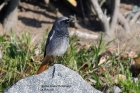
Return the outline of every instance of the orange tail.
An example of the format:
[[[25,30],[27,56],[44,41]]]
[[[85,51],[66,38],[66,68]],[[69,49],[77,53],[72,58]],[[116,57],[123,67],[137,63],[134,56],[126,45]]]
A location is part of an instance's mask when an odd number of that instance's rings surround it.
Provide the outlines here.
[[[37,72],[37,74],[39,74],[43,72],[45,69],[46,71],[46,69],[48,66],[49,62],[51,58],[51,56],[46,55],[42,63]]]

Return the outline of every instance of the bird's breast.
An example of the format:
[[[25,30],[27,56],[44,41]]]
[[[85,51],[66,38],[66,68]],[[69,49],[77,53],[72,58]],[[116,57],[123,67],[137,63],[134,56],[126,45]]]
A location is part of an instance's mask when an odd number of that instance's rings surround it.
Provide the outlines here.
[[[47,48],[46,51],[47,54],[50,55],[55,56],[59,56],[63,54],[67,49],[69,44],[69,37],[63,36],[61,37],[55,37],[51,40],[46,48]]]

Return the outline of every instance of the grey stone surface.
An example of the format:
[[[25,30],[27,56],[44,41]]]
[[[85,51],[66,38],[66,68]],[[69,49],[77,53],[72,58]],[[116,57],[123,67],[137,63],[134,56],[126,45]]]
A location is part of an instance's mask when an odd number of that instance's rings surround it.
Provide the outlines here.
[[[90,85],[83,79],[82,78],[78,73],[60,64],[55,64],[55,65],[51,67],[42,73],[40,74],[31,76],[24,79],[22,79],[15,84],[11,87],[3,92],[6,93],[101,93],[101,92],[97,90]]]
[[[119,87],[114,85],[111,89],[110,93],[122,93],[122,91]]]

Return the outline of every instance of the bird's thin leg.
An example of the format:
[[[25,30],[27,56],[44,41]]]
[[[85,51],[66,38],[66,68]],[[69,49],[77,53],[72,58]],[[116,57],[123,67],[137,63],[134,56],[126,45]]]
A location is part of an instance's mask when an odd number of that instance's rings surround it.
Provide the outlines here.
[[[51,61],[50,59],[49,65],[53,65],[55,62],[55,56],[51,56]]]
[[[55,57],[54,56],[50,56],[52,57],[52,61],[54,64]]]
[[[60,56],[57,56],[58,62],[56,63],[61,64],[63,63],[60,61]]]

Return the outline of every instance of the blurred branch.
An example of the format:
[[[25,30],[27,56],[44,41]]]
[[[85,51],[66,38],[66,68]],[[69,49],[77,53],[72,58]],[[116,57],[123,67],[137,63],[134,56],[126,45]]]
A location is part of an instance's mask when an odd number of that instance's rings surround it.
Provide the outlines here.
[[[20,0],[10,0],[8,3],[9,6],[8,7],[6,11],[6,13],[4,19],[3,25],[4,29],[4,31],[9,31],[15,26],[18,19],[18,7]]]
[[[98,16],[98,18],[99,18],[101,22],[103,27],[103,31],[105,31],[105,32],[108,36],[112,38],[113,37],[114,38],[115,31],[115,27],[117,23],[118,19],[119,20],[121,24],[128,33],[130,30],[129,24],[128,23],[124,16],[120,13],[119,8],[120,4],[120,0],[112,0],[114,1],[110,0],[108,0],[105,2],[109,4],[108,8],[110,5],[111,7],[109,8],[111,8],[113,15],[112,13],[111,19],[112,19],[110,23],[107,19],[107,18],[106,14],[103,14],[103,12],[98,2],[98,0],[91,0],[92,3],[95,11]],[[105,0],[101,1],[104,2],[104,1]]]
[[[118,18],[120,23],[124,28],[127,32],[130,32],[130,27],[127,21],[123,15],[119,12],[118,14]]]
[[[134,24],[140,15],[140,11],[138,11],[131,20],[130,23],[130,24]]]
[[[100,6],[97,0],[91,0],[96,13],[97,13],[98,16],[102,24],[103,28],[103,29],[106,33],[108,36],[110,31],[109,30],[109,21],[107,20],[107,16],[103,14],[103,11],[102,11]]]
[[[102,0],[100,3],[100,8],[106,1],[106,0]]]
[[[114,0],[114,9],[112,18],[110,27],[111,31],[114,31],[115,27],[117,23],[119,10],[120,0]]]

